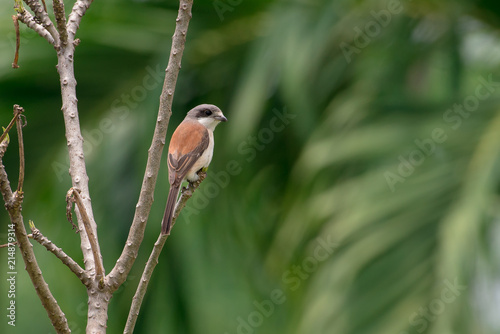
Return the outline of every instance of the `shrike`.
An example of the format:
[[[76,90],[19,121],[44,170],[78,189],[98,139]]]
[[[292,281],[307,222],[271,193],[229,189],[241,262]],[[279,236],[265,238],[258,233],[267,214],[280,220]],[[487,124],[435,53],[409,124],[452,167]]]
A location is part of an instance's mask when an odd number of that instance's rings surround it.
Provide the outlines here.
[[[187,115],[174,132],[169,145],[168,154],[168,165],[170,189],[169,192],[162,224],[162,234],[170,234],[171,225],[176,201],[178,196],[181,184],[185,180],[192,182],[199,180],[197,173],[200,169],[208,167],[213,156],[214,142],[213,132],[216,126],[221,122],[225,122],[228,120],[217,106],[208,104],[202,104],[190,110]]]

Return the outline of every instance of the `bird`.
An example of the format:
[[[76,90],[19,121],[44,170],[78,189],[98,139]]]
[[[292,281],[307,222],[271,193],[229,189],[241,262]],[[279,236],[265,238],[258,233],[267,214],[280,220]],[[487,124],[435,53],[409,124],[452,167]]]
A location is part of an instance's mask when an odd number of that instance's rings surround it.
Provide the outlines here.
[[[169,235],[171,230],[175,204],[179,193],[180,187],[183,181],[196,182],[199,178],[198,171],[208,167],[212,159],[214,147],[214,139],[213,132],[216,126],[221,122],[227,122],[227,119],[222,112],[217,106],[210,104],[202,104],[195,107],[189,111],[184,119],[175,130],[172,136],[169,144],[167,161],[168,165],[168,174],[170,186],[163,219],[161,233],[164,235]]]

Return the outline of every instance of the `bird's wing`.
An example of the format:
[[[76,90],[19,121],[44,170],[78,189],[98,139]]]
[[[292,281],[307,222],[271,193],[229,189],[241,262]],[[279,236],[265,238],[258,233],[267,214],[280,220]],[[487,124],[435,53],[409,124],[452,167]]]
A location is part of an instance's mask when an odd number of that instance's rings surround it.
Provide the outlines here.
[[[209,134],[207,129],[196,121],[192,122],[183,121],[178,127],[173,134],[170,142],[168,158],[169,180],[169,184],[180,184],[192,167],[209,145]]]

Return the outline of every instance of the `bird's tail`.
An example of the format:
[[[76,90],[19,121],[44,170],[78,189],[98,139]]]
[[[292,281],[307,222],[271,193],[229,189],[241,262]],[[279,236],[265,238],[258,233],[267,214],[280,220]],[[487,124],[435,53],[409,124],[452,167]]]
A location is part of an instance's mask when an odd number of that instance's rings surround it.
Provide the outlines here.
[[[171,185],[169,192],[162,224],[162,234],[170,234],[170,232],[172,225],[172,220],[174,213],[175,204],[178,196],[180,185]]]

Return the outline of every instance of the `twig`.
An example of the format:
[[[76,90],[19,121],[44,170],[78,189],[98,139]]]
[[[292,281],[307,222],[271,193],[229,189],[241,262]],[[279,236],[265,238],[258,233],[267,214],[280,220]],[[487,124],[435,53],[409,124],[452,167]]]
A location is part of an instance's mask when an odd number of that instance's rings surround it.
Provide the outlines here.
[[[68,38],[67,30],[66,25],[66,18],[65,13],[64,4],[62,0],[53,0],[53,9],[56,21],[57,30],[58,30],[60,37],[60,41],[61,45],[65,46],[67,44]]]
[[[14,114],[17,115],[16,125],[17,129],[19,149],[19,158],[20,162],[18,184],[17,193],[23,193],[23,188],[25,172],[25,161],[24,148],[22,128],[26,125],[26,121],[23,125],[23,116],[24,109],[18,105],[14,105]]]
[[[0,248],[5,248],[15,245],[19,244],[18,243],[17,241],[14,242],[5,244],[2,244],[1,243]],[[31,239],[33,239],[33,235],[32,234],[28,234],[27,237]]]
[[[183,54],[189,22],[192,16],[191,11],[194,0],[180,0],[179,8],[175,31],[172,38],[172,45],[161,96],[156,125],[151,146],[148,151],[148,159],[139,198],[134,216],[124,248],[116,264],[107,277],[112,291],[115,291],[125,280],[132,267],[137,255],[142,240],[153,201],[153,196],[160,165],[161,157],[165,143],[165,139],[171,112],[172,101]]]
[[[2,244],[1,243],[0,248],[5,248],[15,245],[16,245],[19,243],[16,241],[12,243]],[[28,238],[32,238],[32,237],[31,233],[29,236],[28,234]]]
[[[19,57],[20,39],[20,34],[19,27],[18,16],[17,15],[13,15],[12,18],[14,23],[16,38],[16,44],[15,57],[13,62],[12,65],[13,68],[19,68],[18,61]]]
[[[94,259],[96,271],[96,280],[100,281],[104,276],[104,271],[100,252],[98,243],[93,231],[90,220],[88,216],[79,193],[79,189],[71,188],[75,202],[78,208],[84,226],[86,231],[87,235],[92,251]]]
[[[52,324],[58,333],[71,333],[68,325],[67,320],[64,314],[57,303],[43,277],[39,266],[36,260],[31,243],[30,244],[23,222],[22,211],[23,193],[17,191],[13,194],[8,177],[0,157],[0,190],[12,223],[18,244],[26,269],[38,296],[42,304],[45,309]],[[9,143],[0,141],[0,146],[5,146]],[[15,117],[17,120],[18,114],[15,108]]]
[[[133,333],[137,318],[153,272],[158,263],[158,259],[164,245],[169,235],[162,235],[161,233],[155,243],[151,254],[147,262],[136,291],[134,295],[124,331],[124,334]],[[191,198],[194,192],[199,186],[206,176],[206,172],[198,172],[199,180],[194,183],[189,183],[188,188],[183,188],[179,200],[177,201],[172,222],[172,228],[181,211],[185,206],[187,201]]]
[[[24,111],[24,109],[17,109],[16,106],[19,107],[18,105],[14,105],[14,115],[12,119],[9,124],[0,137],[0,143],[2,143],[4,139],[7,135],[10,130],[13,126],[17,119],[20,113]]]
[[[32,234],[28,235],[28,237],[31,236],[35,240],[41,245],[45,247],[48,251],[52,253],[76,275],[85,286],[89,285],[91,279],[87,272],[79,266],[80,265],[76,262],[69,256],[60,248],[42,234],[35,226],[31,220],[30,223],[30,227]]]
[[[71,35],[72,39],[73,40],[82,18],[93,1],[94,0],[77,0],[74,5],[70,14],[68,18],[67,29],[68,34]]]
[[[35,18],[27,11],[23,9],[17,16],[19,20],[19,21],[23,22],[26,26],[34,31],[39,35],[48,41],[51,45],[56,46],[56,41],[49,31],[35,21]]]
[[[38,0],[23,0],[31,9],[36,18],[41,22],[41,26],[47,30],[53,38],[57,45],[59,43],[60,37],[53,23],[50,19],[46,11],[42,6]]]
[[[45,12],[47,12],[47,8],[46,5],[45,0],[41,0],[43,7]]]

